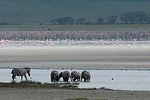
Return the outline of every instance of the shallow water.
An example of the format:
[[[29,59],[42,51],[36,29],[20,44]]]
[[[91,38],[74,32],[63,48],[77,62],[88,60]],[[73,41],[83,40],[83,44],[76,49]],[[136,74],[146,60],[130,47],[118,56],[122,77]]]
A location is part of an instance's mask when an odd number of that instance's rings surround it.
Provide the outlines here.
[[[79,88],[99,88],[104,87],[112,89],[127,90],[150,90],[150,85],[149,87],[150,79],[150,71],[146,70],[111,70],[88,70],[91,74],[91,81],[89,82],[78,82],[80,83]],[[31,72],[31,78],[28,77],[29,80],[42,82],[43,83],[50,83],[50,74],[51,70],[45,69],[32,69]],[[10,82],[12,81],[11,76],[11,69],[0,69],[0,82]],[[16,82],[20,82],[20,77],[17,77],[16,80]],[[78,70],[77,71],[81,72],[84,70]],[[68,70],[69,72],[74,71],[72,70]],[[60,72],[65,70],[58,70]],[[112,79],[113,77],[113,81]],[[61,80],[62,82],[62,79]]]

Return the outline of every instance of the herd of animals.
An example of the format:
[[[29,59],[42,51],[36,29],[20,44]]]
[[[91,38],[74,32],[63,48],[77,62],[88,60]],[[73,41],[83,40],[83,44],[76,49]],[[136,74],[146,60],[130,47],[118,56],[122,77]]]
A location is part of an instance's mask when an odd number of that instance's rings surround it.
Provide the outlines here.
[[[82,80],[86,82],[89,81],[90,81],[91,76],[89,72],[87,71],[83,71],[80,75],[80,73],[76,71],[72,71],[70,75],[70,72],[69,71],[65,71],[58,73],[58,71],[55,71],[55,70],[51,72],[51,80],[52,82],[56,82],[60,80],[61,76],[62,77],[64,82],[68,82],[69,78],[70,78],[71,81],[82,81]]]
[[[68,71],[64,71],[59,73],[58,71],[54,70],[52,71],[51,72],[50,76],[51,78],[51,82],[57,82],[62,78],[64,82],[68,82],[70,78],[71,81],[83,81],[87,82],[90,81],[91,77],[90,73],[87,71],[83,71],[80,75],[80,73],[76,71],[72,71],[71,73]],[[27,81],[27,76],[26,75],[27,73],[29,77],[30,76],[31,68],[26,67],[24,68],[13,68],[11,72],[12,76],[13,83],[16,77],[17,76],[21,76],[21,82],[23,78],[23,75]]]

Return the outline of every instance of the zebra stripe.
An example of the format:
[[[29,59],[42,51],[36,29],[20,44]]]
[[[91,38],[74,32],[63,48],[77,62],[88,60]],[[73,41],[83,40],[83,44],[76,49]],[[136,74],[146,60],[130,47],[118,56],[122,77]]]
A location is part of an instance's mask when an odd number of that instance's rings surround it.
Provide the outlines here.
[[[16,76],[21,76],[21,82],[23,77],[24,76],[27,81],[26,73],[27,74],[30,76],[30,68],[16,68],[12,69],[12,73],[11,71],[12,75],[13,82]]]

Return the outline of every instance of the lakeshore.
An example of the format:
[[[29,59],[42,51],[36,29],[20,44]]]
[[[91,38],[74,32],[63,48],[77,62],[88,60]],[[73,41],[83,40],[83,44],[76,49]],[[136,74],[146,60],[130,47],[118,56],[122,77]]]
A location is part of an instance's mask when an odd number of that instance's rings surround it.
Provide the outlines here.
[[[33,69],[73,69],[88,70],[92,69],[97,70],[95,69],[116,70],[116,69],[123,70],[140,70],[149,70],[150,68],[150,62],[149,64],[150,56],[149,54],[150,48],[149,46],[142,45],[144,46],[123,46],[119,47],[115,46],[72,46],[65,47],[67,46],[42,47],[13,47],[1,48],[0,51],[0,67],[3,68],[8,69],[6,68],[23,67],[28,66],[32,68]],[[25,87],[0,87],[0,99],[5,100],[42,100],[40,99],[49,100],[49,99],[56,100],[149,100],[150,96],[150,92],[149,91],[141,90],[136,91],[122,90],[117,90],[95,89],[68,89],[60,88],[62,89],[56,88],[45,88],[37,87],[39,88],[29,87],[31,88]]]
[[[39,82],[23,82],[19,83],[0,83],[0,99],[5,100],[42,100],[40,99],[49,100],[88,100],[149,100],[150,96],[150,91],[129,91],[121,90],[123,91],[118,90],[114,90],[105,88],[97,89],[79,89],[75,87],[72,86],[74,85],[69,83],[65,84],[50,84],[46,83],[42,84]],[[64,87],[60,87],[60,85],[64,85]]]
[[[135,45],[131,46],[62,46],[42,47],[11,47],[1,48],[0,51],[0,68],[6,68],[23,67],[27,66],[32,68],[47,69],[56,68],[61,69],[65,68],[66,69],[104,69],[108,70],[115,69],[133,69],[137,70],[140,69],[145,70],[150,69],[150,56],[149,52],[150,50],[150,46],[144,45],[138,46]]]
[[[149,100],[150,96],[150,92],[148,91],[129,91],[109,90],[105,90],[101,89],[99,90],[81,89],[83,90],[75,89],[57,89],[51,88],[53,89],[45,88],[29,88],[9,87],[0,87],[0,99],[3,100]]]

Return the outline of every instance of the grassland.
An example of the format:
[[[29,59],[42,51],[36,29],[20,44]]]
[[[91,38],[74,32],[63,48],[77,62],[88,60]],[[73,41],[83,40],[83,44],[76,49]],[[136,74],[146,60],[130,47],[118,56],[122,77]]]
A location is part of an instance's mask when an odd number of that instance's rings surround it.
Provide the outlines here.
[[[49,31],[47,30],[52,31],[150,31],[150,24],[143,24],[145,25],[140,24],[136,25],[138,24],[128,24],[130,25],[122,24],[119,24],[115,25],[0,25],[0,31]]]
[[[66,83],[43,83],[39,82],[27,81],[21,81],[23,82],[15,83],[17,82],[4,83],[0,83],[0,87],[7,87],[11,88],[15,87],[22,88],[30,88],[28,87],[35,88],[58,88],[73,89],[77,89],[77,88],[79,84],[80,83],[68,83],[70,82]]]

